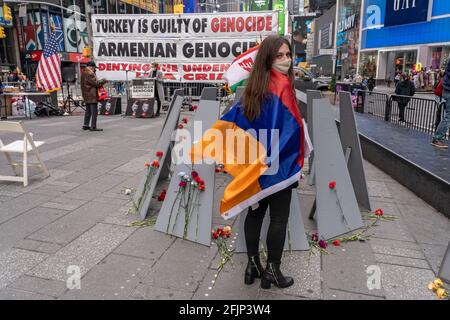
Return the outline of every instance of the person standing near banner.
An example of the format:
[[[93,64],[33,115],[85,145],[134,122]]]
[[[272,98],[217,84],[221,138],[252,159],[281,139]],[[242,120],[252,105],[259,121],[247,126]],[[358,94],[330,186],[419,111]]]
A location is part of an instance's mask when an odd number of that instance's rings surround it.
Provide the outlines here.
[[[157,110],[155,116],[156,117],[160,116],[160,111],[162,102],[158,91],[157,82],[162,81],[162,74],[158,69],[159,65],[156,61],[152,63],[152,68],[150,73],[150,77],[155,79],[154,86],[155,84],[154,91],[154,96],[157,103]]]
[[[291,286],[294,282],[293,278],[283,275],[280,268],[286,235],[287,224],[290,212],[292,189],[298,187],[298,181],[259,201],[257,209],[249,208],[244,227],[248,258],[248,263],[245,273],[245,284],[252,284],[254,278],[261,277],[261,287],[267,289],[272,283],[278,287],[283,288]],[[264,110],[268,105],[264,102],[271,94],[269,88],[274,80],[280,86],[293,91],[293,71],[291,46],[285,38],[278,36],[273,36],[265,39],[262,43],[243,95],[243,111],[247,119],[252,122],[260,120]],[[262,269],[259,256],[259,245],[262,223],[268,207],[270,211],[270,223],[267,236],[268,259],[266,268]],[[279,153],[280,158],[284,155]],[[280,159],[280,163],[284,160]]]
[[[95,73],[97,67],[94,61],[90,61],[82,71],[80,83],[81,87],[82,95],[84,101],[86,105],[86,110],[84,120],[83,130],[98,131],[103,131],[103,129],[97,128],[98,102],[98,89],[104,85],[108,81],[105,79],[98,80]]]
[[[300,178],[304,160],[312,149],[307,134],[306,124],[302,118],[297,102],[293,85],[294,78],[291,47],[288,40],[280,36],[269,36],[262,41],[250,70],[246,87],[242,97],[211,128],[206,131],[201,140],[195,142],[190,152],[194,164],[205,157],[213,159],[224,166],[224,170],[234,178],[226,187],[220,205],[220,213],[225,220],[229,219],[248,208],[248,213],[245,220],[244,229],[248,260],[244,276],[244,283],[250,285],[257,278],[261,278],[261,288],[268,289],[273,284],[281,289],[291,286],[294,282],[293,278],[283,275],[280,269],[290,211],[292,189],[297,187]],[[260,235],[264,217],[268,208],[270,209],[270,222],[267,234],[267,244],[268,256],[266,268],[262,267],[259,254]],[[239,57],[229,69],[240,75],[244,72],[237,67],[241,66]],[[237,75],[227,74],[226,80],[237,79]],[[238,143],[239,150],[235,149],[235,139],[246,143]],[[249,59],[249,53],[245,52],[241,58]],[[211,135],[216,136],[220,134],[221,139],[211,139]]]
[[[226,187],[220,205],[220,214],[227,220],[249,208],[244,224],[245,241],[247,248],[248,262],[244,276],[244,283],[250,285],[257,278],[261,278],[261,288],[269,289],[272,284],[280,288],[286,288],[294,284],[294,279],[283,275],[280,269],[284,247],[291,204],[292,189],[297,187],[304,161],[312,149],[307,134],[306,125],[300,113],[293,86],[294,76],[291,47],[288,40],[280,36],[268,36],[260,45],[254,59],[249,52],[243,53],[229,68],[234,74],[223,75],[230,85],[230,79],[241,79],[244,70],[240,59],[252,60],[252,68],[244,68],[248,73],[247,84],[243,96],[203,135],[202,139],[195,143],[191,151],[191,157],[194,164],[204,157],[213,159],[224,166],[224,170],[234,178]],[[266,269],[262,267],[259,255],[259,246],[262,224],[268,208],[270,209],[270,222],[267,234],[267,247],[268,255]],[[212,139],[210,135],[216,136],[220,133],[221,139]],[[235,144],[234,139],[247,142]],[[251,54],[255,53],[255,49],[251,49]],[[240,155],[246,155],[244,160]]]

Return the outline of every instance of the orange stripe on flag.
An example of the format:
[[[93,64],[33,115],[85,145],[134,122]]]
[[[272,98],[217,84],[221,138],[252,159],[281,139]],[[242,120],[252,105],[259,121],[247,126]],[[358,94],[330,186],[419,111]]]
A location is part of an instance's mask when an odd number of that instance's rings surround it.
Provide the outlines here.
[[[223,214],[232,208],[261,191],[258,179],[268,168],[264,161],[266,157],[266,149],[256,138],[231,122],[219,120],[210,128],[206,131],[201,140],[194,145],[189,152],[193,163],[197,163],[204,158],[214,159],[218,163],[224,165],[224,170],[235,178],[226,187],[219,211]]]

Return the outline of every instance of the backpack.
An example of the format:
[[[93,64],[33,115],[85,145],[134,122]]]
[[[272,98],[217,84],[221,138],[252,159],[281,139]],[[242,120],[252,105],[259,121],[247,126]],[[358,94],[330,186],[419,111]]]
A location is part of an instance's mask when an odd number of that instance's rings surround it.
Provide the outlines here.
[[[442,97],[443,89],[443,78],[441,78],[435,88],[434,93],[436,96],[441,97]]]

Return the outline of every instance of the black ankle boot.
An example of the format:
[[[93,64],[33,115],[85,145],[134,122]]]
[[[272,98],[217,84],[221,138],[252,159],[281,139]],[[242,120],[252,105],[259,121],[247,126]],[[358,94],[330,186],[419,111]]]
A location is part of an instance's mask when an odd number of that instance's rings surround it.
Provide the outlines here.
[[[254,283],[254,279],[257,278],[261,278],[264,272],[264,270],[261,264],[259,256],[250,256],[248,262],[245,272],[245,284],[249,285]]]
[[[294,282],[293,278],[287,276],[283,276],[280,269],[280,262],[268,262],[264,273],[261,280],[261,288],[266,289],[270,289],[272,282],[276,286],[280,288],[285,288],[291,286]]]

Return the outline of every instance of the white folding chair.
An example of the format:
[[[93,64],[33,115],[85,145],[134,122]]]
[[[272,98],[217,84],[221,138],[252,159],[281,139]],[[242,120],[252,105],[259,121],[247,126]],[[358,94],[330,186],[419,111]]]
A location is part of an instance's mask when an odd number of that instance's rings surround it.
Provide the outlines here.
[[[42,160],[37,148],[46,142],[40,141],[33,141],[32,135],[25,128],[22,122],[0,121],[0,132],[8,132],[23,133],[23,140],[17,140],[6,145],[5,145],[0,138],[0,152],[3,152],[8,162],[11,166],[16,176],[6,176],[0,175],[0,181],[12,181],[23,182],[25,188],[28,184],[28,167],[39,167],[43,172],[46,177],[50,176],[49,172]],[[18,162],[14,162],[11,156],[12,153],[23,153],[23,159],[22,163]],[[38,162],[39,163],[28,163],[28,152],[32,152],[35,156]],[[20,171],[16,168],[22,166],[23,172],[22,176],[20,176]]]

